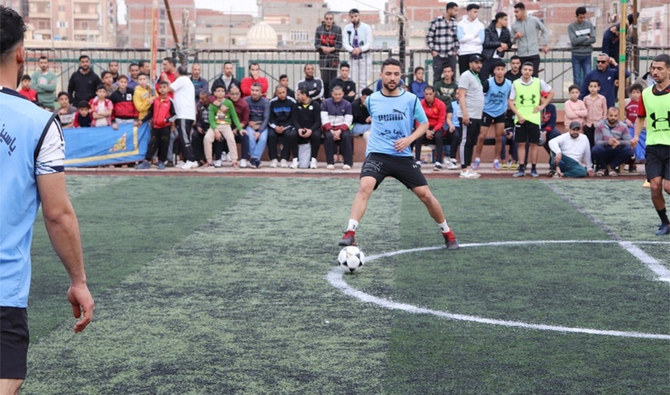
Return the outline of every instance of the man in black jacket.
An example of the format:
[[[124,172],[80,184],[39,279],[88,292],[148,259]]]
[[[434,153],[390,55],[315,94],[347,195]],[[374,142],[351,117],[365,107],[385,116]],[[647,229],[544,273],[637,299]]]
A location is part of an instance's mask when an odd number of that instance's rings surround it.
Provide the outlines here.
[[[289,156],[293,153],[293,161],[290,167],[296,169],[298,164],[297,130],[295,129],[296,103],[295,99],[287,96],[287,89],[281,85],[276,87],[275,92],[275,97],[270,100],[270,113],[267,144],[269,157],[271,161],[270,167],[277,167],[278,162],[277,157],[278,142],[282,144],[281,157],[281,162],[280,166],[283,168],[289,167],[288,162]]]
[[[98,76],[90,67],[90,59],[88,55],[80,55],[79,60],[80,68],[71,75],[68,86],[68,93],[72,99],[73,102],[88,101],[96,96],[96,88],[103,83]]]
[[[223,66],[223,73],[213,81],[211,88],[211,92],[214,92],[218,86],[223,86],[226,93],[228,94],[230,89],[231,85],[235,85],[239,88],[241,83],[235,77],[233,73],[234,68],[232,63],[230,61],[226,61]]]
[[[492,68],[493,64],[504,57],[505,52],[511,48],[512,44],[510,32],[507,27],[508,21],[507,13],[499,12],[495,16],[495,18],[485,30],[485,40],[483,44],[483,49],[482,54],[485,60],[480,75],[480,79],[484,80],[490,77],[493,71]]]
[[[317,158],[319,148],[321,144],[321,120],[320,116],[321,110],[319,103],[311,100],[306,88],[296,90],[296,97],[297,101],[295,121],[295,127],[298,132],[298,145],[309,143],[311,148],[311,158],[309,168],[316,169],[318,165]]]
[[[296,87],[296,91],[302,88],[307,89],[308,94],[312,100],[320,103],[324,97],[324,85],[322,79],[315,77],[315,68],[313,64],[306,64],[304,67],[305,78],[299,81]]]
[[[344,93],[344,99],[350,102],[353,102],[356,96],[356,83],[349,78],[350,67],[347,62],[340,63],[340,76],[330,81],[329,85],[329,89],[332,90],[334,86],[339,86],[343,89]],[[330,90],[327,96],[325,97],[330,97]]]

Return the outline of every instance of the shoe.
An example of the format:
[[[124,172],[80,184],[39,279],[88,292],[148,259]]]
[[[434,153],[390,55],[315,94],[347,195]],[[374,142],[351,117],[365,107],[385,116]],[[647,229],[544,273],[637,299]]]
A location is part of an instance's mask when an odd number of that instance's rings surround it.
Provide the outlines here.
[[[459,248],[458,242],[454,235],[453,230],[449,230],[448,232],[442,232],[442,234],[445,240],[446,245],[448,250],[455,250]]]
[[[416,165],[421,166],[423,162],[419,160],[418,159],[415,163]]]
[[[221,159],[214,161],[214,167],[216,168],[220,168],[222,165],[222,161]]]
[[[468,176],[469,174],[467,170],[461,170],[460,175],[459,173],[459,178],[463,178],[465,179],[469,178]]]
[[[222,156],[222,161],[225,162],[232,162],[232,159],[229,153],[223,153]]]
[[[157,166],[158,170],[165,170],[166,168],[165,163],[163,162],[159,162]]]
[[[551,178],[552,177],[556,174],[556,171],[555,170],[551,170],[547,173],[547,177]]]
[[[261,167],[262,165],[262,164],[261,160],[256,158],[252,158],[253,164],[253,166],[257,169]]]
[[[595,174],[597,175],[595,176],[601,177],[605,175],[605,171],[603,170],[597,170]]]
[[[645,180],[642,186],[642,187],[646,188],[650,188],[650,184],[648,180]]]
[[[326,168],[328,169],[326,170],[334,170],[335,168],[336,167],[332,164],[328,164]]]
[[[239,163],[239,167],[242,168],[247,168],[248,166],[247,160],[245,159],[241,159]]]
[[[135,167],[136,170],[141,170],[150,169],[151,167],[150,163],[147,161],[145,160],[136,166]]]
[[[166,165],[166,167],[175,167],[174,162],[172,161],[168,161]]]
[[[513,173],[513,177],[517,178],[520,177],[524,177],[525,175],[525,171],[523,170],[518,170],[514,175]]]
[[[278,164],[278,163],[277,159],[272,159],[270,163],[270,167],[272,168],[276,168]],[[253,162],[253,159],[252,160]]]
[[[481,174],[471,170],[469,171],[470,175],[470,178],[473,179],[477,179],[481,177]]]
[[[338,243],[339,246],[354,246],[356,245],[355,232],[353,231],[346,231],[342,238],[341,239]]]
[[[293,158],[292,162],[290,166],[291,169],[297,169],[298,167],[298,158]]]
[[[542,146],[543,145],[545,144],[546,140],[546,131],[541,131],[540,134],[538,145]]]
[[[461,167],[451,161],[446,163],[446,166],[448,170],[453,170],[458,169]]]
[[[459,178],[470,179],[476,179],[480,177],[481,175],[469,169],[465,171],[461,171]]]
[[[344,164],[342,168],[342,170],[350,170],[351,168],[351,166],[347,164]]]
[[[512,170],[514,170],[518,169],[518,163],[515,162],[511,164],[509,168]]]
[[[504,163],[501,165],[501,169],[503,170],[507,170],[508,168],[511,164],[511,161],[510,164],[506,163]]]
[[[472,170],[477,170],[479,168],[480,164],[480,158],[476,158],[474,162],[472,164]]]
[[[439,171],[443,169],[443,164],[438,161],[434,163],[433,171]]]
[[[619,175],[617,171],[613,170],[610,170],[612,171],[608,171],[610,172],[608,173],[610,177],[618,177],[618,175]]]
[[[311,158],[310,163],[310,169],[317,169],[318,165],[316,158]]]
[[[182,169],[187,170],[193,169],[198,167],[198,163],[194,161],[186,161],[181,167]]]
[[[280,162],[280,167],[283,168],[288,168],[288,161],[284,159],[283,158]]]
[[[179,168],[184,167],[182,166],[186,163],[184,161],[180,160],[175,164],[175,167],[181,167]]]
[[[498,160],[494,160],[493,165],[493,169],[497,171],[501,170],[502,167],[501,166],[500,162]]]
[[[443,164],[446,165],[451,162],[451,158],[448,156],[446,156],[443,160]]]
[[[539,175],[537,171],[535,170],[531,170],[530,175],[534,178],[540,177],[539,176]]]
[[[656,230],[655,235],[660,236],[666,235],[670,234],[670,224],[661,224],[661,225],[657,231]]]

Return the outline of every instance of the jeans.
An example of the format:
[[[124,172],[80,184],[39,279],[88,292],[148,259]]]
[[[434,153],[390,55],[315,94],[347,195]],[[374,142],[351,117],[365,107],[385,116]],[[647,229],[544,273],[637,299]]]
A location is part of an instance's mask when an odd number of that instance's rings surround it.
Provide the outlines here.
[[[371,129],[371,124],[355,124],[353,125],[352,134],[355,136],[362,136],[366,131],[370,131]]]
[[[612,169],[614,169],[623,163],[627,162],[634,154],[634,153],[630,146],[626,146],[622,144],[614,148],[608,145],[603,145],[597,144],[592,149],[592,156],[593,160],[596,164],[597,170],[601,170],[608,166]]]
[[[565,155],[563,155],[558,165],[561,171],[565,177],[574,178],[579,178],[587,176],[587,169],[578,162],[571,158]],[[554,163],[555,154],[552,151],[551,156],[551,162]]]
[[[585,77],[592,69],[591,59],[591,55],[575,55],[573,54],[571,59],[572,63],[573,77],[573,83],[581,87],[582,82]]]
[[[250,158],[260,160],[263,153],[267,144],[268,132],[267,128],[260,131],[260,135],[257,141],[255,138],[255,134],[257,131],[252,128],[248,126],[246,130],[248,134],[249,148],[249,152]]]

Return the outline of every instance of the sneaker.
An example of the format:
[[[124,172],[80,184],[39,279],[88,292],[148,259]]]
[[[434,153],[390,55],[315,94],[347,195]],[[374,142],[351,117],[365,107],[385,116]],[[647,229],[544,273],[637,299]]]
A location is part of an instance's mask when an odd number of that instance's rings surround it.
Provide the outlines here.
[[[187,170],[193,169],[198,167],[198,163],[194,161],[186,161],[181,167],[182,169]]]
[[[446,156],[443,160],[443,164],[446,165],[451,162],[451,158],[448,156]]]
[[[472,170],[477,170],[479,168],[480,164],[480,158],[476,158],[474,162],[472,164]]]
[[[184,166],[185,162],[181,160],[180,160],[176,162],[175,167],[180,167],[180,168]]]
[[[610,170],[612,171],[608,171],[610,172],[608,173],[610,177],[617,177],[619,175],[617,171],[613,170]]]
[[[262,165],[262,164],[261,160],[256,158],[252,158],[253,164],[253,166],[257,169],[261,167]]]
[[[540,134],[538,145],[542,146],[543,145],[545,144],[546,140],[546,131],[541,131]]]
[[[511,162],[506,162],[501,165],[501,169],[503,170],[507,170],[510,165],[511,167]]]
[[[214,167],[216,168],[220,168],[222,165],[222,160],[219,159],[214,162]]]
[[[351,166],[347,164],[344,164],[342,168],[344,170],[350,170],[351,168]]]
[[[270,167],[272,168],[276,168],[278,164],[278,163],[277,159],[272,159],[270,163]],[[253,159],[252,160],[253,162]]]
[[[326,168],[328,169],[326,170],[334,170],[335,168],[336,167],[332,164],[328,164]]]
[[[298,158],[293,158],[292,162],[290,166],[291,169],[297,169],[298,167]]]
[[[509,168],[512,170],[514,170],[518,169],[518,163],[514,162],[512,163],[511,164]]]
[[[531,170],[530,175],[534,178],[540,177],[539,176],[539,175],[537,171],[538,170]]]
[[[354,231],[346,231],[342,238],[341,239],[338,243],[339,246],[356,246],[355,233]]]
[[[150,169],[151,166],[149,162],[145,160],[135,167],[136,170],[141,170]]]
[[[473,171],[471,170],[469,170],[471,180],[472,179],[477,179],[481,177],[481,174]]]
[[[239,163],[239,167],[242,168],[247,168],[248,166],[247,160],[245,159],[241,159]]]
[[[283,158],[280,162],[280,167],[283,168],[288,168],[288,161],[284,159]]]
[[[222,161],[225,162],[232,162],[232,159],[229,153],[223,153],[222,156]]]
[[[450,161],[446,163],[446,166],[448,170],[455,170],[460,168],[460,166]]]
[[[650,184],[648,180],[645,180],[642,186],[644,188],[650,188]]]
[[[421,166],[422,165],[422,161],[418,160],[414,163],[416,163],[416,165]]]
[[[502,167],[501,166],[500,162],[498,160],[494,160],[493,165],[493,169],[497,171],[501,170]]]
[[[175,167],[174,162],[172,161],[168,161],[166,165],[166,167]]]
[[[670,224],[661,224],[661,225],[657,231],[656,230],[655,235],[660,236],[666,235],[670,234]]]
[[[459,248],[458,242],[454,235],[453,230],[449,230],[448,232],[442,232],[442,234],[445,240],[446,245],[448,250],[455,250]]]
[[[601,169],[602,170],[597,170],[595,174],[596,174],[597,177],[603,177],[605,175],[605,171]]]
[[[525,171],[523,170],[518,170],[514,175],[513,173],[513,177],[517,177],[516,178],[520,177],[524,177],[525,175]]]
[[[166,166],[164,162],[159,162],[157,166],[158,170],[165,170],[166,168]]]
[[[441,162],[438,161],[434,163],[433,171],[439,171],[443,169],[443,166]]]
[[[310,169],[317,169],[318,165],[317,159],[312,157],[310,161]]]
[[[469,178],[468,176],[469,174],[467,170],[461,170],[460,175],[459,173],[459,178],[463,178],[465,179]]]
[[[461,171],[459,178],[470,179],[476,179],[480,177],[481,175],[469,169],[465,171]]]

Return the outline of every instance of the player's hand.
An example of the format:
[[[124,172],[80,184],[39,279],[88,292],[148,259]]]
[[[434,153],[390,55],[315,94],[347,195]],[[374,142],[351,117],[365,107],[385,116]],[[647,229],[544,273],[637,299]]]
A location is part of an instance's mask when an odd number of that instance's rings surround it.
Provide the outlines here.
[[[519,124],[523,124],[525,122],[525,118],[523,118],[520,114],[518,117],[517,123]]]
[[[464,116],[462,119],[463,124],[467,126],[471,124],[469,116]]]
[[[593,177],[595,173],[594,172],[592,169],[587,169],[587,173],[589,177]]]
[[[401,138],[395,141],[394,145],[394,149],[399,152],[401,152],[411,145],[411,141],[406,136],[405,138]]]
[[[543,110],[539,107],[541,106],[537,106],[533,109],[533,113],[537,113],[542,111]]]
[[[74,325],[74,333],[82,332],[92,320],[94,306],[94,302],[86,284],[85,284],[77,285],[71,284],[67,294],[68,299],[72,306],[73,314],[75,318],[82,318]]]
[[[112,126],[113,130],[118,130],[118,128],[119,128],[117,123],[114,123],[110,126]]]
[[[560,162],[562,158],[562,153],[559,153],[555,155],[554,163],[558,165]]]
[[[335,141],[339,141],[341,139],[341,135],[342,131],[338,129],[334,129],[330,132],[333,134],[333,138]]]

